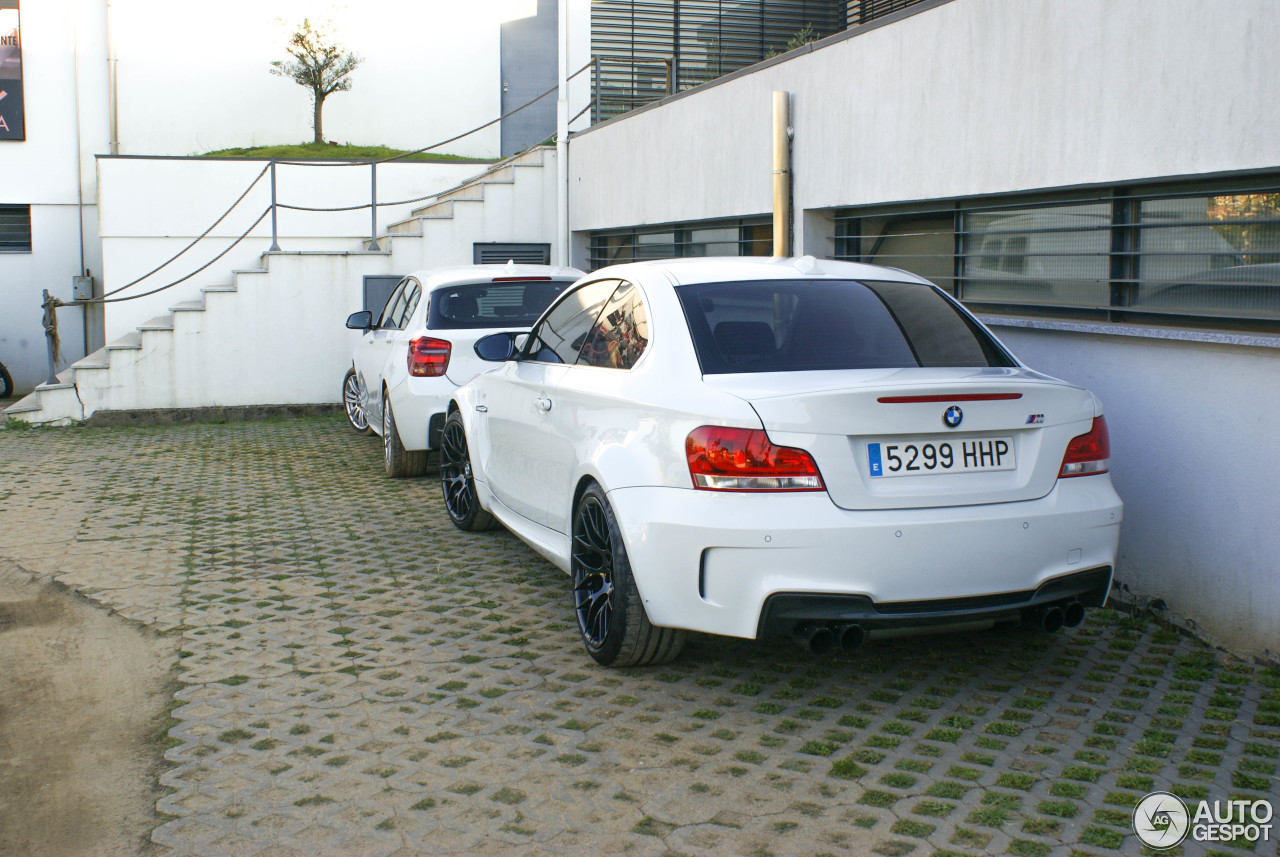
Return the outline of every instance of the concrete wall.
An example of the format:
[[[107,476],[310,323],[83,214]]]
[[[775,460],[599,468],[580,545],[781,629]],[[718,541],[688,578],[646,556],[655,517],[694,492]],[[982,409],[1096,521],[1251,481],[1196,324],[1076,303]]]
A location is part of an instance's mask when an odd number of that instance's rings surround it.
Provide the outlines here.
[[[1173,613],[1193,620],[1201,630],[1234,651],[1280,657],[1280,532],[1275,525],[1275,488],[1280,470],[1280,446],[1274,442],[1275,426],[1280,425],[1280,350],[1263,348],[997,326],[993,330],[1023,361],[1039,370],[1090,389],[1102,399],[1112,440],[1112,479],[1125,504],[1118,578],[1138,596],[1163,599]]]
[[[102,237],[105,291],[113,291],[152,270],[209,228],[265,167],[267,162],[225,159],[103,157],[98,160],[101,197],[99,230]],[[271,244],[269,215],[245,240],[208,269],[180,285],[155,295],[106,306],[106,340],[115,339],[176,303],[198,297],[200,287],[229,283],[231,270],[261,267],[260,256]],[[276,178],[278,202],[297,206],[336,208],[368,203],[371,194],[369,166],[279,165]],[[353,250],[370,237],[371,220],[368,208],[343,212],[303,212],[278,209],[278,231],[281,250]],[[141,294],[187,275],[227,248],[270,204],[269,172],[210,236],[147,280],[119,293],[121,297]],[[487,168],[485,164],[439,164],[409,161],[378,166],[378,196],[383,202],[421,197],[454,187]],[[378,208],[379,232],[424,203]]]
[[[1270,167],[1280,164],[1280,114],[1258,106],[1275,103],[1280,70],[1280,6],[1269,0],[1164,0],[1158,4],[1107,0],[1050,0],[1010,4],[1004,0],[956,0],[850,38],[825,40],[822,47],[581,134],[572,141],[572,230],[767,213],[771,207],[771,91],[791,91],[796,210],[956,196]]]
[[[835,37],[766,65],[579,134],[571,142],[571,220],[577,264],[584,264],[591,230],[764,214],[771,210],[771,92],[792,92],[795,252],[830,255],[833,208],[1260,170],[1280,171],[1280,114],[1258,106],[1275,104],[1280,93],[1280,6],[1270,0],[1127,2],[1123,0],[953,0],[850,37]],[[1214,343],[1099,333],[1079,324],[1059,329],[998,329],[1015,352],[1033,367],[1092,388],[1107,403],[1116,484],[1127,505],[1117,579],[1137,594],[1160,599],[1207,635],[1241,653],[1280,657],[1280,529],[1270,523],[1280,471],[1274,428],[1280,415],[1280,337],[1257,337],[1260,348],[1231,345],[1240,338],[1224,332]]]

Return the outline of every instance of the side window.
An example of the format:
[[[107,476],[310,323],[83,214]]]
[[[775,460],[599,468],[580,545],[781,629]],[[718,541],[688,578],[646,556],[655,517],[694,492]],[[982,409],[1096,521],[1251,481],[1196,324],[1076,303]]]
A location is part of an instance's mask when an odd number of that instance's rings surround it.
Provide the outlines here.
[[[593,331],[596,320],[609,297],[619,285],[619,280],[612,279],[589,283],[567,294],[554,304],[543,321],[531,332],[521,359],[538,362],[574,364],[579,352]]]
[[[395,328],[394,320],[404,298],[404,294],[408,281],[407,279],[398,284],[387,301],[377,325],[379,329]]]
[[[403,311],[396,320],[396,327],[401,330],[405,329],[419,302],[421,295],[421,288],[416,282],[412,282],[412,288],[408,290],[408,294]]]
[[[620,369],[631,369],[643,352],[649,339],[649,328],[646,311],[640,296],[640,291],[633,284],[621,282],[598,317],[589,338],[579,353],[577,364]]]

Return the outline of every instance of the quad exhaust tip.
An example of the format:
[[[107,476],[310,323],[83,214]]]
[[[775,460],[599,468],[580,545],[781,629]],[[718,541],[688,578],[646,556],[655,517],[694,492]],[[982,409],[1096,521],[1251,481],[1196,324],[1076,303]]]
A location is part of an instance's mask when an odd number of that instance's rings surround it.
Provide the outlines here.
[[[1083,622],[1085,615],[1085,606],[1078,601],[1073,601],[1041,608],[1036,614],[1036,623],[1041,630],[1050,633],[1056,632],[1064,627],[1075,628]]]
[[[801,623],[796,625],[793,631],[793,639],[812,654],[821,655],[833,651],[838,644],[843,651],[852,651],[858,648],[865,642],[866,636],[865,630],[858,624],[825,625],[812,623]]]
[[[836,644],[836,635],[830,627],[824,625],[810,624],[798,624],[793,633],[794,639],[811,653],[817,655],[825,654],[833,650]]]
[[[1064,621],[1064,613],[1062,609],[1056,605],[1042,609],[1039,614],[1039,626],[1042,631],[1049,633],[1056,632],[1062,628]]]

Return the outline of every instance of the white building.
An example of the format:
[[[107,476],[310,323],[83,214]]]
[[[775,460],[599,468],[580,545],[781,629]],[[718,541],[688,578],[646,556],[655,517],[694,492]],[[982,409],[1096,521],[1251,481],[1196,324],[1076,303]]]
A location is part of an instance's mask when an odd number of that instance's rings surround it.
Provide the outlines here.
[[[922,273],[966,302],[1030,366],[1093,389],[1104,402],[1111,432],[1114,481],[1126,504],[1117,581],[1239,652],[1280,658],[1280,529],[1273,524],[1280,470],[1280,128],[1280,53],[1280,6],[1270,0],[1127,2],[1111,0],[923,0],[887,17],[634,111],[572,138],[570,218],[580,267],[677,255],[771,254],[773,92],[790,93],[794,253],[889,264]]]

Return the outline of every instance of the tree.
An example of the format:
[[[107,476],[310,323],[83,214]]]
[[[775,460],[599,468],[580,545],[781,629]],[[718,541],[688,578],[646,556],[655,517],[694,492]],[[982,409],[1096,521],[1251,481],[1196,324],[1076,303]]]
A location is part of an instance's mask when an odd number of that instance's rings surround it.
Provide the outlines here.
[[[362,58],[344,48],[330,33],[327,25],[314,26],[305,18],[288,40],[287,50],[293,59],[288,61],[272,61],[271,74],[290,78],[299,85],[310,89],[313,96],[314,110],[313,123],[315,144],[324,144],[322,113],[324,99],[335,92],[349,91],[352,85],[349,75],[362,63]]]

